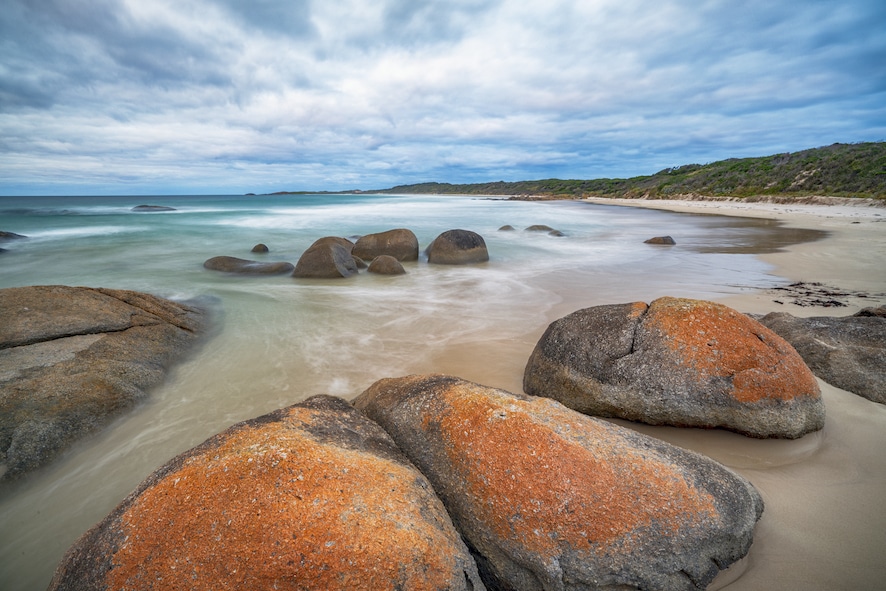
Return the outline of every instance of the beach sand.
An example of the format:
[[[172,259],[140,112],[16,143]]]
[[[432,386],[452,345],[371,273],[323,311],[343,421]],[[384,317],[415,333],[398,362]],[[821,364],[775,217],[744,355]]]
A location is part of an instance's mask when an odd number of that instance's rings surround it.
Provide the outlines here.
[[[774,589],[789,590],[880,589],[886,585],[886,452],[886,407],[820,381],[827,414],[825,430],[796,441],[754,440],[725,432],[649,427],[621,423],[717,459],[749,479],[762,493],[767,507],[756,529],[755,541],[746,559],[720,575],[711,588],[738,590]],[[776,267],[776,274],[797,281],[823,284],[856,294],[843,298],[846,308],[799,307],[776,293],[752,293],[726,297],[719,301],[742,312],[764,314],[773,311],[785,311],[798,316],[849,316],[862,307],[886,304],[886,208],[860,201],[831,205],[807,205],[710,201],[630,200],[593,199],[599,203],[675,211],[777,219],[786,227],[826,230],[828,234],[823,240],[791,246],[783,251],[759,256]]]

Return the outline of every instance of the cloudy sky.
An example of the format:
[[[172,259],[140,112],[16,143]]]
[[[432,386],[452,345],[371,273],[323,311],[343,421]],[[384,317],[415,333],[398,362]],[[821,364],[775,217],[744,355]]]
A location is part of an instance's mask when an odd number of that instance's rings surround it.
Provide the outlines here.
[[[549,178],[625,177],[652,173],[669,166],[799,150],[837,142],[886,141],[886,2],[880,0],[240,0],[4,0],[0,16],[0,195],[228,193],[381,188],[422,181],[471,182]]]

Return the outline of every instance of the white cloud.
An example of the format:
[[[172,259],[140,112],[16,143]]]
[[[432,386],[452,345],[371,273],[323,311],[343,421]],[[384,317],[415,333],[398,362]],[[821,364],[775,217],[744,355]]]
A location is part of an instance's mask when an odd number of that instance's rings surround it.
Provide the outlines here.
[[[13,0],[0,17],[0,193],[107,190],[174,191],[239,192],[272,185],[277,189],[375,188],[426,179],[452,182],[566,176],[571,178],[639,174],[690,162],[799,149],[840,141],[882,140],[886,134],[886,41],[871,21],[886,22],[886,11],[879,3],[853,0],[836,5],[820,0],[788,5],[752,0],[742,3],[620,0],[527,2],[518,0],[408,0],[320,2],[264,0],[247,5],[231,0],[137,2],[133,0],[44,0],[39,5]]]

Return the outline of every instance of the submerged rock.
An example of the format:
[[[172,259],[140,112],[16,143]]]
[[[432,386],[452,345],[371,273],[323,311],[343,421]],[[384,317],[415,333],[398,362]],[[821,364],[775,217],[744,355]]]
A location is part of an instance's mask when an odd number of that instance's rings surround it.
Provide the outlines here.
[[[207,260],[203,265],[207,269],[231,273],[248,274],[255,274],[268,275],[290,273],[296,268],[289,262],[264,262],[248,260],[229,256],[218,256]]]
[[[325,237],[317,240],[302,254],[294,269],[292,276],[299,278],[336,278],[349,277],[358,273],[357,263],[352,255],[354,244],[347,239],[336,237]]]
[[[131,211],[136,212],[164,212],[177,211],[175,208],[167,206],[151,205],[139,205],[132,208]]]
[[[816,380],[797,352],[782,338],[756,321],[725,306],[698,300],[661,298],[648,305],[642,302],[594,307],[578,311],[552,323],[536,345],[524,371],[524,390],[530,394],[550,397],[586,414],[639,421],[651,424],[711,428],[720,427],[754,437],[796,438],[824,427],[824,407]]]
[[[749,482],[708,458],[618,426],[574,412],[552,400],[514,394],[446,376],[434,375],[386,379],[375,383],[353,403],[382,426],[433,484],[457,527],[474,550],[486,585],[492,589],[532,590],[639,589],[703,589],[719,571],[746,554],[763,507],[761,497]]]
[[[204,313],[199,309],[146,294],[130,291],[60,286],[35,286],[0,290],[0,458],[0,479],[13,477],[47,464],[74,440],[98,429],[145,397],[148,389],[162,381],[169,366],[182,359],[206,323]]]
[[[268,253],[269,249],[267,245],[263,243],[257,243],[251,250],[251,252],[256,253]]]
[[[504,225],[499,228],[498,231],[515,231],[515,228],[511,225]]]
[[[643,242],[647,244],[664,245],[675,245],[676,243],[674,239],[670,236],[660,236],[658,237],[654,237],[646,240]]]
[[[419,246],[417,238],[411,230],[405,229],[394,229],[385,232],[363,235],[356,242],[352,251],[353,256],[370,261],[381,255],[393,256],[397,261],[417,261],[419,254]]]
[[[478,234],[468,230],[454,229],[442,233],[432,242],[426,250],[429,264],[468,264],[488,261],[489,257],[487,248],[484,239]]]
[[[380,427],[365,418],[344,400],[319,395],[304,402],[234,426],[170,461],[150,476],[113,511],[69,548],[48,589],[131,589],[184,588],[192,590],[240,589],[393,590],[483,590],[473,559],[425,477],[415,469]]]
[[[0,231],[0,242],[4,241],[20,239],[26,238],[26,236],[11,232],[5,231]]]
[[[883,308],[867,308],[855,316],[798,318],[786,313],[769,313],[759,321],[789,342],[798,352],[813,372],[824,381],[837,387],[852,392],[879,403],[886,403],[886,317],[882,316]]]
[[[387,275],[398,275],[407,274],[403,266],[395,257],[386,255],[380,255],[371,262],[368,267],[368,272]]]

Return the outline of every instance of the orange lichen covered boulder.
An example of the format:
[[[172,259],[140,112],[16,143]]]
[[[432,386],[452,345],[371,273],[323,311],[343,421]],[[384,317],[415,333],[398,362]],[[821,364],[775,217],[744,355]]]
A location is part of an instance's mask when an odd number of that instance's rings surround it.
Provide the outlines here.
[[[531,590],[642,589],[703,589],[720,570],[745,555],[752,541],[753,529],[763,510],[762,499],[750,483],[710,459],[616,425],[577,413],[550,399],[517,395],[447,376],[429,375],[380,380],[360,395],[353,404],[385,428],[413,462],[430,480],[459,530],[473,548],[486,586],[493,589]]]
[[[84,535],[68,552],[56,572],[49,589],[207,590],[232,589],[400,590],[483,589],[475,564],[427,480],[410,464],[383,430],[341,399],[320,395],[307,401],[234,426],[169,462],[148,478],[104,520]]]
[[[786,341],[760,323],[728,307],[712,302],[664,297],[647,304],[639,302],[582,309],[552,323],[536,345],[524,372],[524,390],[529,394],[554,398],[573,409],[596,416],[615,417],[659,425],[729,429],[753,437],[797,438],[823,427],[825,414],[819,386],[801,357]]]

